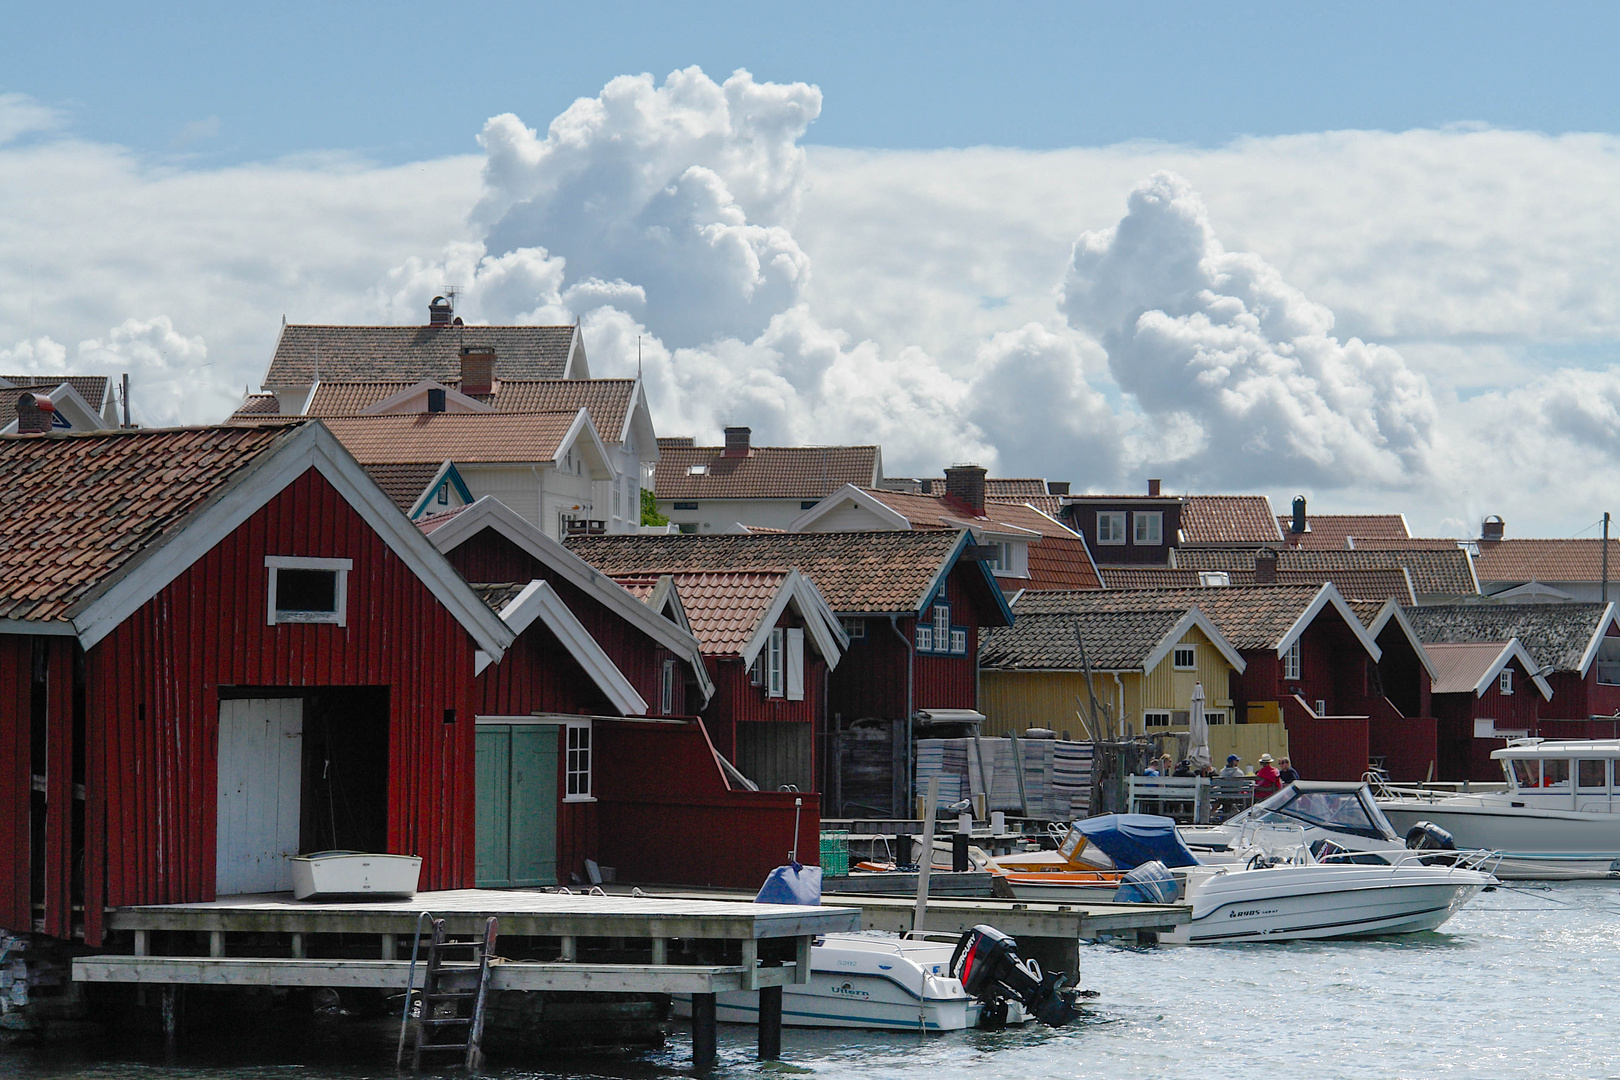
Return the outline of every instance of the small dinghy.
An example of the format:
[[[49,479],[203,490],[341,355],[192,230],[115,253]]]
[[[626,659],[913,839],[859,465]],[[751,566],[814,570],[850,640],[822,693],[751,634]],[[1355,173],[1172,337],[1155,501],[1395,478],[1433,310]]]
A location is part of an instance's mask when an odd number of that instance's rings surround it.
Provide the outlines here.
[[[420,856],[350,851],[324,851],[290,858],[295,898],[299,900],[316,900],[340,898],[406,899],[416,894],[422,860]]]

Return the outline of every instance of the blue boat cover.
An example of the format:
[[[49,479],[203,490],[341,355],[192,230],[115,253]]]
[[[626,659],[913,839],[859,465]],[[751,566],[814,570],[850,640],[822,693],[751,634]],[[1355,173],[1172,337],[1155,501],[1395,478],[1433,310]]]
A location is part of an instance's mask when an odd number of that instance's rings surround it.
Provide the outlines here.
[[[1075,822],[1072,826],[1086,837],[1087,841],[1108,855],[1120,869],[1129,870],[1147,862],[1156,860],[1168,867],[1198,866],[1198,860],[1182,841],[1176,831],[1174,820],[1168,817],[1140,814],[1107,814]]]
[[[802,866],[796,862],[786,866],[780,866],[771,871],[756,898],[756,903],[770,903],[813,906],[819,906],[821,902],[822,869],[818,866]]]

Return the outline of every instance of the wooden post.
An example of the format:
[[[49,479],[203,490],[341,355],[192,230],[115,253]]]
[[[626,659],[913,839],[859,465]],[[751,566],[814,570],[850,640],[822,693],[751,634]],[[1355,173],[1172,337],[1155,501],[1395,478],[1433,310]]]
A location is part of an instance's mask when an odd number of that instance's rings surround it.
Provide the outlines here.
[[[914,931],[923,931],[925,922],[929,880],[933,858],[933,844],[939,781],[939,775],[933,774],[928,779],[923,818],[922,853],[918,862],[918,875],[917,894],[913,925]]]
[[[795,974],[795,983],[799,985],[808,985],[811,981],[811,961],[814,939],[813,935],[801,935],[796,939]]]
[[[223,957],[225,954],[225,934],[222,930],[209,931],[209,948],[211,957]]]
[[[166,1043],[172,1044],[177,1037],[179,1026],[179,987],[174,984],[165,984],[162,989],[161,1010],[162,1027]]]
[[[758,943],[757,939],[749,938],[741,940],[742,988],[746,990],[753,990],[759,987]]]
[[[716,995],[712,993],[693,993],[692,999],[693,1067],[698,1070],[707,1070],[713,1067],[717,1058]]]
[[[656,966],[662,966],[668,964],[668,940],[664,938],[653,938],[651,942],[651,965]]]
[[[306,958],[305,940],[305,936],[301,933],[294,933],[290,935],[290,950],[292,958]]]
[[[134,931],[134,955],[141,956],[149,955],[150,949],[150,931],[142,929]]]
[[[783,987],[779,985],[761,987],[758,993],[758,1061],[775,1061],[781,1058],[781,1042]]]
[[[575,962],[577,958],[577,939],[573,936],[569,935],[559,938],[559,962]]]

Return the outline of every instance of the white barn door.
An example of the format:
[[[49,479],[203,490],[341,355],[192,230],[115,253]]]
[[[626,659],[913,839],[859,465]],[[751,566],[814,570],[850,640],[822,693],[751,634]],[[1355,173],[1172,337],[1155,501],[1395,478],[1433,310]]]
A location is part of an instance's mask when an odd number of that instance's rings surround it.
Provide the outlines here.
[[[286,891],[292,889],[291,868],[284,857],[299,854],[303,701],[298,698],[222,700],[219,704],[216,895]]]

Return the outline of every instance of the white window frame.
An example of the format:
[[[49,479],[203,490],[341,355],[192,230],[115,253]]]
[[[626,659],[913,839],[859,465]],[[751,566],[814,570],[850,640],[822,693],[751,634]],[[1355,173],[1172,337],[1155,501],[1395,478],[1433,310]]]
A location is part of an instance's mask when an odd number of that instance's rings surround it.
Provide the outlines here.
[[[786,675],[785,683],[786,699],[792,701],[801,701],[805,699],[805,652],[804,643],[805,637],[803,629],[795,627],[786,629],[786,655],[785,659]]]
[[[1206,723],[1210,726],[1224,726],[1227,722],[1227,713],[1223,710],[1208,710],[1205,714]]]
[[[784,631],[781,627],[771,629],[764,651],[766,657],[765,672],[766,697],[781,698],[785,695]]]
[[[1283,654],[1283,679],[1288,680],[1300,680],[1302,668],[1300,642],[1297,638]]]
[[[953,655],[967,655],[967,632],[965,628],[953,628],[950,632],[950,650]]]
[[[916,648],[918,652],[933,652],[932,635],[932,626],[919,623],[916,628]]]
[[[1132,515],[1133,521],[1132,535],[1134,544],[1144,546],[1158,546],[1163,544],[1162,511],[1134,511]],[[1152,526],[1146,530],[1144,526]]]
[[[851,641],[864,640],[867,635],[866,619],[862,618],[846,618],[840,620],[843,628],[847,636]]]
[[[1098,545],[1122,546],[1126,544],[1126,514],[1122,511],[1117,512],[1098,512],[1096,516],[1097,541]]]
[[[1504,668],[1499,674],[1499,691],[1502,696],[1510,696],[1514,693],[1513,680],[1513,672],[1511,668]]]
[[[265,556],[264,563],[267,570],[267,596],[266,603],[267,625],[299,623],[314,623],[346,626],[347,584],[349,572],[353,567],[353,559],[288,556]],[[330,612],[277,611],[277,590],[278,572],[283,569],[334,571],[335,610]]]
[[[593,792],[594,760],[593,724],[589,719],[569,720],[564,723],[563,762],[564,802],[595,802]],[[584,767],[581,771],[574,768],[574,754],[576,750],[583,751]],[[576,778],[583,776],[582,790],[576,790]],[[575,747],[576,739],[582,742],[583,746]]]
[[[1168,710],[1147,710],[1143,714],[1144,729],[1161,728],[1167,729],[1173,725],[1173,713]]]
[[[1173,647],[1172,659],[1173,663],[1173,669],[1185,671],[1196,670],[1196,645],[1178,645]]]
[[[934,605],[932,611],[932,624],[934,647],[936,651],[949,651],[951,623],[951,609],[948,603],[941,601]]]
[[[662,666],[660,708],[661,715],[668,716],[673,714],[675,676],[676,661],[672,659],[664,659]]]

